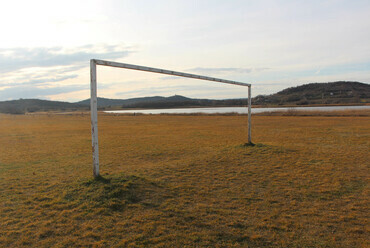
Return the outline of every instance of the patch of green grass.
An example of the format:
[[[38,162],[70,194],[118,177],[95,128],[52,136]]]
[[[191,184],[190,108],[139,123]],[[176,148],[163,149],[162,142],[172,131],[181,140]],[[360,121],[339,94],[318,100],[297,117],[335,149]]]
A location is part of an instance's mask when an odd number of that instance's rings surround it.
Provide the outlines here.
[[[22,165],[12,164],[4,164],[0,163],[0,172],[5,171],[14,170],[18,170],[16,169],[22,168]]]
[[[81,184],[77,185],[73,188],[68,189],[64,196],[64,200],[74,203],[79,206],[83,205],[91,208],[102,207],[108,207],[114,210],[114,206],[124,206],[130,194],[129,188],[130,184],[126,181],[117,182],[111,183],[110,180],[97,180],[93,179]]]
[[[96,178],[87,179],[75,184],[71,185],[66,189],[62,200],[72,204],[77,208],[91,209],[100,208],[107,212],[111,211],[121,211],[131,204],[140,204],[144,206],[155,206],[166,197],[172,193],[156,182],[137,176],[129,176],[122,174],[118,174],[113,176],[100,176]],[[159,198],[151,199],[154,195],[150,196],[152,192],[157,193],[158,191],[164,193]]]

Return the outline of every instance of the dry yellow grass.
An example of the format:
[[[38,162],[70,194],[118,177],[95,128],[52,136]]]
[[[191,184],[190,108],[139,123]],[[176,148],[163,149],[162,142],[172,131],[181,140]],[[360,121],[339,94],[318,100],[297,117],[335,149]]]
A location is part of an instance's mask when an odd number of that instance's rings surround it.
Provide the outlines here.
[[[256,114],[256,115],[261,116],[318,116],[339,117],[369,117],[370,115],[370,110],[366,109],[360,110],[349,110],[329,111],[309,111],[293,109],[291,109],[287,111],[265,112]]]
[[[92,180],[90,122],[88,115],[38,115],[20,116],[0,115],[0,247],[290,247],[369,247],[369,177],[370,117],[333,117],[257,116],[253,117],[253,139],[257,146],[245,147],[247,124],[246,116],[118,116],[100,115],[99,128],[102,180]]]

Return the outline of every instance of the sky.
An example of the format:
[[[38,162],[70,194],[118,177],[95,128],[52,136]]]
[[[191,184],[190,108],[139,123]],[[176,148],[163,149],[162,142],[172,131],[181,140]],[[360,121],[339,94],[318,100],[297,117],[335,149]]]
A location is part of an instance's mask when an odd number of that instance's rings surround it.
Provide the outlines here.
[[[74,102],[89,98],[90,90],[89,59],[100,59],[172,70],[238,81],[252,84],[252,96],[275,93],[285,88],[316,82],[355,81],[370,83],[370,1],[366,0],[294,0],[258,0],[197,0],[92,0],[88,1],[72,0],[54,1],[0,0],[0,101],[31,98]],[[126,99],[135,97],[183,95],[194,98],[225,99],[247,97],[247,88],[213,82],[174,77],[158,74],[98,66],[98,97]]]

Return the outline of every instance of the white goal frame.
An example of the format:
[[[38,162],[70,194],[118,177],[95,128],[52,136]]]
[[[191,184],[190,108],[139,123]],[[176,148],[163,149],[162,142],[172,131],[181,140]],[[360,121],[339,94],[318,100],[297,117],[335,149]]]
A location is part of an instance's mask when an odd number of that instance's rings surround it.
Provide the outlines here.
[[[97,119],[98,115],[97,108],[97,73],[96,66],[98,65],[121,68],[135,70],[157,73],[190,78],[211,81],[242,86],[248,87],[248,143],[251,144],[252,143],[251,138],[251,84],[233,81],[210,77],[204,76],[161,69],[149,67],[135,65],[115,62],[95,59],[90,59],[90,90],[91,96],[90,100],[91,122],[92,145],[93,161],[93,173],[94,177],[98,177],[100,175],[99,170],[99,155],[98,134],[98,130]]]

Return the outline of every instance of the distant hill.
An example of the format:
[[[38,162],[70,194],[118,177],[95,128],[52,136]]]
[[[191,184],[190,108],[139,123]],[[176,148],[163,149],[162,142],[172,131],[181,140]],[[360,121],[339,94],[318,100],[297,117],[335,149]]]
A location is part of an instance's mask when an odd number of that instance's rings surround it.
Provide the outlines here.
[[[337,81],[339,82],[325,83],[312,83],[300,86],[288,88],[274,94],[268,95],[260,95],[252,99],[252,103],[256,105],[301,105],[324,104],[333,104],[370,103],[370,85],[365,83],[355,82]]]
[[[212,100],[204,99],[193,99],[178,95],[167,97],[163,97],[159,96],[127,99],[118,99],[98,98],[98,108],[101,110],[113,108],[113,109],[130,108],[161,108],[188,107],[215,106],[239,106],[247,104],[247,99]],[[7,101],[0,102],[0,113],[21,114],[33,112],[52,111],[66,111],[89,110],[90,106],[90,99],[88,99],[74,103],[33,99],[21,99],[17,100]]]
[[[98,98],[98,108],[102,109],[117,108],[164,108],[187,107],[215,106],[241,106],[247,104],[247,99],[231,99],[221,100],[199,99],[195,99],[189,98],[179,95],[176,95],[168,97],[163,97],[159,96],[138,98],[124,99],[116,99]],[[76,103],[79,104],[89,106],[90,104],[90,98]]]
[[[288,88],[277,93],[269,95],[260,95],[252,99],[252,105],[266,105],[270,106],[293,105],[336,104],[357,104],[370,103],[370,85],[365,83],[340,81],[329,83],[313,83],[295,87]],[[178,95],[168,97],[156,96],[148,97],[125,99],[118,99],[98,98],[98,107],[100,110],[109,109],[146,108],[165,108],[188,107],[210,107],[233,106],[247,106],[247,98],[239,99],[211,100],[209,99],[194,99]],[[19,99],[21,100],[6,101],[0,102],[0,113],[23,114],[29,112],[52,111],[65,111],[88,110],[90,106],[90,99],[74,103],[33,99]]]
[[[85,106],[80,104],[65,102],[57,101],[53,101],[34,99],[21,99],[17,100],[7,101],[0,102],[0,113],[19,114],[23,114],[27,112],[31,112],[52,111],[71,111],[76,110],[89,109]]]
[[[154,96],[155,97],[130,98],[132,99],[114,99],[104,98],[98,97],[98,107],[118,106],[126,105],[130,105],[135,104],[141,102],[145,102],[158,101],[164,99],[165,97],[158,96]],[[90,105],[90,99],[87,99],[79,102],[75,102],[78,104],[85,105]]]

